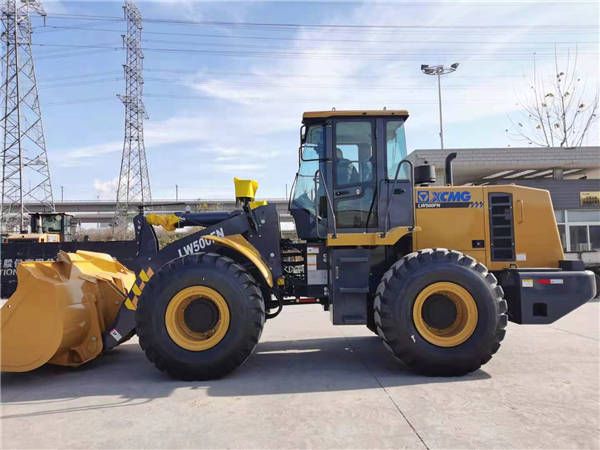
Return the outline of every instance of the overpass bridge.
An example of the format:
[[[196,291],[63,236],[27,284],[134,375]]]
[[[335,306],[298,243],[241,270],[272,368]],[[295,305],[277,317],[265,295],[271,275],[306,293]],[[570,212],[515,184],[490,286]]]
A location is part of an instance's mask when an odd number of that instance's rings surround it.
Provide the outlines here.
[[[101,224],[108,225],[113,223],[117,201],[93,200],[76,200],[72,201],[55,202],[56,212],[72,214],[80,224]],[[204,199],[184,199],[180,200],[166,199],[154,200],[150,205],[145,205],[145,210],[157,213],[170,213],[186,211],[194,212],[213,211],[231,211],[237,208],[234,200]],[[265,199],[270,203],[276,205],[282,222],[292,222],[288,210],[288,201],[284,199]],[[30,213],[44,212],[43,204],[26,204],[26,208]],[[132,203],[129,210],[130,214],[134,215],[138,212],[140,203]]]

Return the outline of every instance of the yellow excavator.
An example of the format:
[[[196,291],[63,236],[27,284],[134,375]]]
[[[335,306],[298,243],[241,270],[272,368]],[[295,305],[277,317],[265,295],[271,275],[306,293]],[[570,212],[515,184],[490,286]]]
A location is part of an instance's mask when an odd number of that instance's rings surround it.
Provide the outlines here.
[[[451,160],[446,166],[448,186],[435,186],[435,169],[428,165],[414,167],[406,157],[404,127],[409,113],[401,110],[374,111],[324,111],[304,113],[300,136],[299,166],[288,205],[299,239],[282,239],[276,206],[255,200],[257,181],[234,179],[239,209],[232,212],[180,213],[169,215],[139,214],[133,220],[137,244],[137,259],[126,268],[108,255],[82,251],[60,254],[55,262],[26,262],[18,265],[18,288],[1,309],[1,370],[24,373],[48,363],[71,366],[82,365],[137,334],[141,348],[157,368],[179,379],[207,379],[223,376],[242,364],[254,350],[266,320],[276,317],[286,305],[319,304],[329,313],[333,325],[365,325],[380,337],[393,354],[417,372],[429,375],[455,376],[474,371],[487,362],[500,347],[508,320],[521,324],[548,324],[596,296],[595,276],[578,261],[565,261],[548,191],[512,185],[452,186]],[[201,230],[181,238],[159,250],[154,225],[173,230],[178,227],[199,226]]]

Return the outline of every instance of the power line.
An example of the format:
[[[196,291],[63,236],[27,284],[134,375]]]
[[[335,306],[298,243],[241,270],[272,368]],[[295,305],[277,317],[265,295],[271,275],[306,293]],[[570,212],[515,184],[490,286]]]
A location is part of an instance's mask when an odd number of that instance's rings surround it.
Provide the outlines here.
[[[123,73],[116,71],[110,71],[106,72],[92,72],[79,74],[75,74],[63,76],[58,77],[46,78],[40,81],[40,84],[43,83],[58,81],[86,78],[92,78],[103,77],[109,75],[120,75]]]
[[[242,76],[247,77],[268,75],[269,76],[279,78],[315,78],[319,79],[328,78],[339,78],[339,75],[320,74],[316,75],[292,73],[285,73],[279,72],[266,74],[254,72],[245,72],[223,71],[205,70],[201,69],[189,71],[191,70],[164,69],[158,68],[145,68],[145,72],[159,72],[180,74],[201,75],[213,75]],[[460,79],[466,79],[473,78],[477,79],[486,78],[523,78],[523,76],[513,75],[461,75]],[[343,75],[343,78],[358,79],[376,79],[382,77],[375,75]],[[390,76],[386,75],[385,78],[391,80],[405,80],[406,76]]]
[[[553,32],[566,29],[579,31],[583,29],[597,31],[597,25],[569,24],[543,24],[521,25],[508,24],[496,25],[384,25],[358,24],[322,24],[261,22],[201,20],[167,19],[161,18],[143,18],[144,23],[158,23],[173,24],[238,27],[275,28],[283,28],[338,29],[397,30],[417,29],[428,30],[432,29],[443,30],[486,30],[495,29],[518,30],[523,29],[528,30],[539,30],[545,32],[551,27]],[[110,16],[57,13],[52,16],[67,19],[84,19],[108,21],[120,20],[120,17]]]
[[[161,94],[147,93],[144,97],[184,100],[206,99],[219,100],[224,100],[220,98],[210,95],[180,95],[160,93]],[[306,103],[313,102],[329,102],[336,101],[331,99],[298,97],[286,97],[286,100],[289,100]],[[281,98],[244,97],[243,100],[254,101],[260,103],[272,103],[270,102],[281,103]],[[487,99],[463,99],[452,103],[456,104],[489,104],[491,99]],[[404,99],[403,102],[407,104],[416,105],[437,105],[437,101],[433,102],[412,101],[408,99]],[[339,99],[339,103],[343,102],[344,99]]]
[[[84,104],[102,102],[111,101],[115,101],[115,98],[111,96],[112,97],[96,97],[86,98],[75,100],[71,100],[52,102],[45,103],[45,107],[60,106],[67,105],[80,104]]]
[[[361,43],[373,43],[373,40],[359,39],[316,38],[272,36],[246,35],[216,34],[204,33],[165,32],[157,31],[144,31],[144,34],[149,35],[183,36],[222,39],[239,39],[250,40],[283,41],[336,42]],[[385,40],[375,41],[392,45],[407,44],[420,44],[453,45],[461,44],[474,45],[492,44],[513,45],[534,45],[538,44],[543,45],[555,45],[599,44],[599,40],[583,41],[579,40],[575,41],[539,41],[517,42],[509,42],[501,40],[432,40],[428,39],[412,40],[403,39],[399,42],[392,42],[386,38]],[[85,27],[47,25],[46,28],[52,28],[58,30],[75,30],[101,32],[120,33],[122,30],[114,29],[101,29],[95,28],[91,30]],[[144,39],[145,43],[150,40]]]
[[[36,60],[53,59],[51,60],[60,59],[81,56],[83,55],[88,56],[116,51],[116,50],[111,48],[111,49],[86,50],[77,49],[73,50],[44,54],[45,55],[36,56]]]
[[[420,61],[425,57],[443,58],[444,57],[453,58],[464,56],[464,53],[458,52],[449,53],[439,52],[428,54],[422,52],[410,53],[402,52],[401,54],[389,52],[387,53],[361,52],[339,52],[323,53],[319,52],[286,50],[282,51],[274,51],[267,49],[263,51],[247,50],[248,51],[199,49],[190,49],[159,47],[144,47],[143,50],[149,52],[172,53],[198,53],[219,56],[281,58],[304,56],[312,57],[316,59],[345,58],[349,56],[355,56],[370,60],[386,60],[387,56],[395,61]],[[530,60],[531,54],[527,52],[504,52],[500,55],[492,55],[486,52],[475,53],[469,52],[469,59],[480,61],[497,61],[504,60],[498,57],[503,56],[512,61],[517,60],[517,56],[527,57],[523,60]],[[52,43],[50,44],[31,44],[36,46],[45,47],[82,48],[115,50],[119,47],[90,44],[64,44]],[[554,52],[536,52],[536,57],[554,57]],[[580,51],[579,54],[597,55],[598,51]]]
[[[50,89],[60,87],[78,87],[76,86],[95,84],[101,83],[103,84],[109,82],[115,82],[122,81],[122,77],[112,77],[110,78],[102,78],[95,80],[80,80],[70,81],[59,83],[50,83],[52,84],[41,83],[45,89]]]
[[[211,42],[192,42],[177,40],[151,39],[145,39],[143,43],[177,44],[191,46],[195,46],[199,45],[213,47],[239,48],[262,49],[266,50],[279,49],[279,47],[267,46],[254,43]],[[497,45],[494,43],[479,41],[408,41],[403,40],[402,42],[384,42],[390,47],[396,48],[396,53],[401,52],[402,45],[406,45],[411,46],[408,48],[414,48],[414,44],[432,44],[436,46],[443,45],[476,45],[480,46],[490,44]],[[524,48],[511,48],[506,50],[500,49],[495,50],[495,52],[516,52],[518,51],[531,53],[539,50],[539,46],[536,46],[529,43],[518,43]],[[357,48],[356,44],[360,43],[366,45],[370,45],[374,42],[363,40],[349,40],[344,42],[354,43],[350,46],[339,46],[335,49],[347,50],[345,49],[360,49],[360,46]],[[555,45],[562,45],[558,42],[548,43],[544,44],[552,47],[552,51]],[[267,42],[279,42],[283,44],[279,38],[273,38]],[[390,50],[382,45],[383,43],[375,43],[384,50]],[[581,43],[574,42],[572,45],[580,45]],[[295,40],[290,38],[290,42]]]
[[[228,82],[228,86],[255,88],[267,87],[272,88],[281,88],[292,87],[295,89],[338,89],[351,87],[354,90],[376,90],[399,91],[407,90],[411,91],[420,90],[425,91],[436,90],[432,87],[416,85],[393,85],[339,84],[307,84],[303,85],[295,84],[293,85],[274,82],[270,83],[265,82],[259,83],[251,81],[249,82]],[[67,87],[78,87],[82,85],[89,85],[122,81],[122,77],[107,77],[97,79],[89,80],[71,81],[47,84],[43,83],[44,89],[49,89]],[[145,82],[152,82],[173,83],[173,80],[169,78],[145,77]],[[468,89],[470,85],[449,85],[444,88],[451,90],[459,90]],[[486,85],[479,85],[479,87],[495,87],[490,84]]]

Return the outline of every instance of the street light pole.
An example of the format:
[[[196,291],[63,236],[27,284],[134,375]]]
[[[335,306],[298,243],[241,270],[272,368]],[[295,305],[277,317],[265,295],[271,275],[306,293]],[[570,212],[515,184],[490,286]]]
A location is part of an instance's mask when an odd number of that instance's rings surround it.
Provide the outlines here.
[[[437,75],[438,87],[438,91],[439,113],[439,123],[440,129],[439,133],[441,146],[442,151],[444,149],[443,130],[443,125],[442,108],[441,87],[441,74],[439,73]]]
[[[441,75],[447,74],[455,71],[458,67],[460,63],[454,63],[447,67],[441,65],[433,66],[425,65],[421,65],[421,70],[424,74],[429,75],[437,75],[438,94],[439,116],[439,132],[441,148],[442,150],[444,149],[443,130],[442,98],[441,89]]]

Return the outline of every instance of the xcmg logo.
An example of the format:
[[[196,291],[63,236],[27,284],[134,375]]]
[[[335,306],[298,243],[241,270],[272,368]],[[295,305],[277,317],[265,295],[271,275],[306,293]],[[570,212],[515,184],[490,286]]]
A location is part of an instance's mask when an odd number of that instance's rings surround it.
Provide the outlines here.
[[[458,202],[471,202],[471,191],[418,191],[418,203],[435,203]]]

